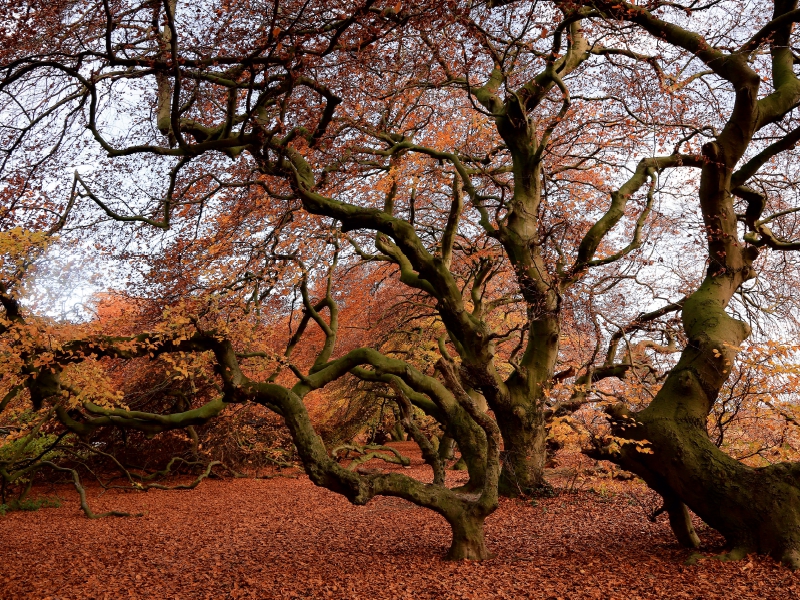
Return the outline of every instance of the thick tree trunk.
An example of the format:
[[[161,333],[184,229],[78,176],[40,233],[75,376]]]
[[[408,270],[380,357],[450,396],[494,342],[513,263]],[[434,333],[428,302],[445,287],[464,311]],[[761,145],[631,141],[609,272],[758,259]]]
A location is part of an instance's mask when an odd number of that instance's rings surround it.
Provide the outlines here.
[[[684,420],[666,419],[650,414],[637,414],[636,419],[640,424],[635,429],[637,438],[649,440],[654,454],[643,454],[627,449],[619,462],[627,468],[635,471],[657,489],[659,479],[666,480],[675,489],[675,493],[703,520],[724,535],[731,549],[728,558],[738,558],[752,552],[770,554],[793,568],[800,568],[800,464],[781,464],[759,469],[750,468],[724,454],[709,440],[703,424]],[[693,537],[685,529],[688,518],[684,508],[680,511],[670,511],[670,521],[679,540],[684,546],[697,547]]]
[[[451,546],[446,556],[447,560],[483,560],[494,557],[486,548],[484,536],[484,516],[469,514],[462,514],[461,518],[450,521],[453,536]]]
[[[557,297],[549,290],[537,296],[531,295],[528,299],[548,311],[530,322],[530,343],[520,361],[520,366],[505,383],[505,393],[496,395],[492,407],[503,438],[504,450],[502,456],[503,464],[499,484],[499,491],[502,496],[536,495],[550,488],[543,477],[547,451],[546,445],[547,433],[542,405],[544,391],[551,385],[559,350],[560,323]]]
[[[624,467],[637,473],[657,491],[668,488],[704,521],[724,535],[731,549],[726,558],[739,558],[751,552],[771,554],[793,568],[800,568],[800,463],[778,464],[758,469],[747,467],[719,450],[709,439],[706,428],[707,417],[727,376],[740,344],[750,334],[747,325],[728,316],[724,310],[729,294],[724,291],[724,281],[709,277],[684,306],[683,318],[689,344],[656,397],[647,408],[637,414],[629,414],[622,405],[611,410],[615,435],[637,440],[646,440],[651,453],[637,451],[632,444],[626,444],[621,452],[610,457]],[[681,514],[671,514],[671,520],[680,532]],[[736,288],[734,280],[729,288]]]
[[[522,495],[535,495],[548,487],[544,479],[544,467],[546,456],[546,440],[547,434],[543,417],[538,411],[530,414],[531,409],[519,404],[510,410],[496,409],[495,414],[503,438],[504,450],[502,454],[503,462],[499,485],[499,492],[502,496],[515,497]]]

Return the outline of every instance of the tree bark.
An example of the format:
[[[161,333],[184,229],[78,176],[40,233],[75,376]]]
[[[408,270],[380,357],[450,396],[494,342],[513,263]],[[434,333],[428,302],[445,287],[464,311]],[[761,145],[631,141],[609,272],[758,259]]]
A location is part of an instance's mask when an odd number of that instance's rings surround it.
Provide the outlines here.
[[[451,546],[446,556],[447,560],[482,560],[493,558],[493,554],[486,549],[484,534],[484,523],[485,517],[478,514],[463,514],[460,518],[451,520],[448,519],[452,530],[452,539]]]
[[[612,429],[617,436],[645,442],[651,453],[637,451],[634,444],[625,444],[619,454],[610,455],[611,459],[638,474],[657,491],[668,488],[704,521],[724,535],[732,550],[721,558],[734,559],[752,552],[770,554],[794,569],[800,568],[800,463],[782,463],[763,468],[751,468],[735,460],[718,449],[709,438],[706,428],[707,417],[742,342],[750,334],[747,325],[728,316],[723,308],[738,285],[735,277],[709,276],[688,301],[684,309],[683,320],[689,343],[680,360],[651,404],[640,413],[630,414],[622,405],[612,408]],[[681,515],[670,513],[671,522],[681,542]]]
[[[503,437],[504,449],[502,456],[503,465],[500,477],[499,492],[502,496],[515,497],[522,495],[535,495],[547,487],[544,477],[544,469],[546,454],[546,439],[547,435],[544,418],[541,412],[528,405],[519,404],[510,409],[495,408],[495,415]]]

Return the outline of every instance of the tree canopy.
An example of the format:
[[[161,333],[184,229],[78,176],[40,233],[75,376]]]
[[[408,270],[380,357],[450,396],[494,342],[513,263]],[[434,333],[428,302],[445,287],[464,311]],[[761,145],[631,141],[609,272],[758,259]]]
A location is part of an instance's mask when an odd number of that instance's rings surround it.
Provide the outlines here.
[[[527,2],[343,2],[11,0],[0,11],[0,190],[2,412],[23,404],[58,422],[53,435],[89,436],[112,429],[156,434],[206,424],[234,405],[257,403],[283,418],[310,479],[361,504],[376,495],[399,496],[440,513],[454,529],[450,558],[487,558],[482,522],[497,507],[498,495],[536,494],[545,489],[545,457],[564,438],[579,440],[585,452],[632,470],[662,496],[676,537],[687,546],[698,545],[687,507],[727,538],[734,558],[754,551],[773,554],[794,568],[800,566],[796,378],[798,210],[799,79],[795,69],[797,2]],[[361,394],[386,400],[431,467],[432,483],[338,462],[337,448],[326,448],[308,412],[316,400]],[[105,287],[126,291],[118,315],[59,322],[36,297],[61,285],[75,256],[90,270],[105,271]],[[766,440],[747,456],[726,433],[741,411],[781,429],[778,442]],[[427,428],[435,421],[440,437],[455,440],[471,477],[461,489],[444,486],[443,461]],[[151,382],[156,371],[170,382],[156,395],[171,402],[138,411],[123,388],[129,375]],[[7,483],[56,463],[13,455],[0,469]],[[401,462],[402,457],[374,443],[353,451]]]

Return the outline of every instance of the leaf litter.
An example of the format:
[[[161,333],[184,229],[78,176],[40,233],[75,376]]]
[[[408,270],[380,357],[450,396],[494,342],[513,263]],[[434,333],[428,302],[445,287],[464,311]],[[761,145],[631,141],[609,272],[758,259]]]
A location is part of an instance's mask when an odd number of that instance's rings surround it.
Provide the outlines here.
[[[0,599],[230,598],[235,599],[474,599],[499,598],[628,600],[658,598],[688,599],[800,599],[800,577],[770,558],[752,556],[742,561],[725,563],[709,558],[693,566],[684,564],[691,552],[678,546],[663,514],[652,522],[645,517],[648,490],[640,483],[592,477],[575,486],[576,477],[553,477],[557,496],[532,500],[501,499],[499,509],[486,520],[487,545],[497,557],[483,562],[445,562],[451,531],[441,516],[400,499],[377,497],[365,506],[353,506],[342,496],[315,486],[303,476],[295,478],[208,480],[191,491],[128,492],[88,486],[93,509],[145,513],[140,518],[85,519],[69,486],[56,486],[55,493],[65,499],[61,506],[30,513],[15,512],[0,519],[0,552],[4,567],[0,576]],[[700,524],[699,531],[707,558],[724,550],[721,536]],[[405,454],[413,456],[412,467],[403,472],[422,478],[431,476],[411,444],[399,444]],[[457,484],[466,474],[450,471],[447,483]],[[401,469],[373,460],[375,468]],[[37,492],[52,495],[55,491],[43,487]]]

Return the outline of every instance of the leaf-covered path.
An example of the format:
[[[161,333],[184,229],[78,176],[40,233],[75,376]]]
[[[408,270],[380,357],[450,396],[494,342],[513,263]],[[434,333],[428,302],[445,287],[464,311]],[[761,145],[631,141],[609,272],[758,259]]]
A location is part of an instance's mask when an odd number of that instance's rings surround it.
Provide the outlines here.
[[[800,597],[800,578],[766,557],[726,564],[703,559],[697,567],[683,565],[688,553],[676,545],[663,517],[650,524],[635,501],[646,493],[634,483],[590,482],[583,491],[531,502],[504,501],[487,522],[487,542],[497,558],[481,563],[452,563],[441,560],[449,544],[449,528],[439,516],[395,498],[378,498],[365,507],[352,506],[340,496],[314,486],[304,476],[296,479],[246,480],[208,480],[195,490],[140,493],[108,492],[98,498],[99,490],[92,487],[90,497],[94,510],[119,509],[146,513],[140,518],[89,520],[80,513],[74,491],[66,487],[56,490],[66,500],[61,508],[12,513],[0,520],[0,596],[4,599],[41,598],[345,598],[349,599],[456,598],[596,598],[625,600],[639,598],[769,598],[779,600]],[[712,552],[717,537],[700,529]],[[600,493],[586,490],[592,484]]]

